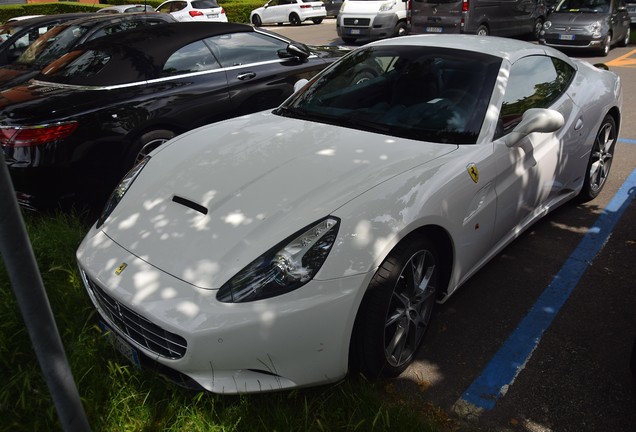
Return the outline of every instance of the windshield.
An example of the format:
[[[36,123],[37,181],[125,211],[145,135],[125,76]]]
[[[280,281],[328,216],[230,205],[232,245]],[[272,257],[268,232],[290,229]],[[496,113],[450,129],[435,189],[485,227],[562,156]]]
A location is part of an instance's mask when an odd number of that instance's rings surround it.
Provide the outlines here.
[[[90,27],[82,25],[57,25],[34,41],[20,57],[16,61],[15,63],[42,68],[65,53],[88,31]]]
[[[18,32],[22,29],[22,26],[14,25],[4,25],[0,27],[0,43],[4,42],[9,39],[12,35],[17,33]]]
[[[318,77],[312,85],[302,90],[274,113],[280,115],[429,142],[460,144],[476,143],[501,62],[499,58],[489,55],[459,50],[412,46],[383,46],[359,49],[346,56]]]
[[[555,9],[555,12],[570,12],[593,13],[606,13],[610,11],[610,6],[611,0],[562,0]]]

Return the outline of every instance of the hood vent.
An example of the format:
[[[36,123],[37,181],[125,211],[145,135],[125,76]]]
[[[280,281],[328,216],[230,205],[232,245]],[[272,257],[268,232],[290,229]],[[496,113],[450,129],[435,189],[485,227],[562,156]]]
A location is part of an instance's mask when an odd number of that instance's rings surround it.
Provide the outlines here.
[[[173,202],[177,203],[192,209],[203,214],[203,215],[207,215],[208,211],[209,210],[205,207],[188,199],[178,196],[174,195],[172,199]]]

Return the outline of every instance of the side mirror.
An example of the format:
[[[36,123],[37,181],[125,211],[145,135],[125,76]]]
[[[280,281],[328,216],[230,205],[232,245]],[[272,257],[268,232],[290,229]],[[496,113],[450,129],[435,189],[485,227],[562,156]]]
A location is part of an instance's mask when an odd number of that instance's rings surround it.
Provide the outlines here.
[[[306,79],[299,79],[294,85],[294,93],[295,93],[306,85],[309,81]]]
[[[295,43],[290,43],[287,47],[287,51],[291,56],[296,57],[303,61],[307,61],[306,60],[310,55],[311,54],[307,48],[301,45],[293,44]]]
[[[544,133],[549,133],[554,132],[561,128],[565,122],[563,115],[557,111],[548,109],[533,108],[526,111],[523,115],[521,121],[504,139],[507,147],[515,147],[526,137],[530,134],[535,132]]]

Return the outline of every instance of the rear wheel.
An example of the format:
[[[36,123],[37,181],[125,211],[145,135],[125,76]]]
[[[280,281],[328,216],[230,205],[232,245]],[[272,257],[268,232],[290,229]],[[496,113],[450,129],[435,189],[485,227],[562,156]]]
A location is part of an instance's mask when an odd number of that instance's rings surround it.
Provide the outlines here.
[[[489,34],[489,30],[487,26],[483,24],[481,24],[477,29],[476,34],[480,36],[488,36]]]
[[[608,34],[603,38],[599,52],[600,56],[607,56],[609,53],[611,46],[611,36],[612,35]]]
[[[252,23],[255,27],[259,27],[262,25],[262,21],[260,17],[258,15],[254,15],[252,18]]]
[[[322,18],[313,18],[312,20],[314,24],[321,24],[323,20]]]
[[[405,36],[407,33],[407,27],[405,22],[401,21],[400,20],[394,29],[392,37]]]
[[[399,375],[412,362],[428,328],[436,298],[439,281],[439,256],[433,244],[425,239],[399,246],[389,255],[376,272],[363,299],[356,321],[352,341],[352,350],[351,354],[352,366],[368,376],[382,376],[393,377]]]
[[[290,23],[295,26],[300,26],[302,22],[300,19],[300,18],[296,13],[292,13],[291,15],[290,13],[289,19]]]
[[[612,162],[617,136],[617,131],[615,121],[611,115],[607,115],[603,120],[596,137],[592,149],[587,167],[587,171],[582,190],[579,195],[579,200],[583,202],[589,201],[595,198],[601,191],[608,177]]]
[[[128,161],[128,166],[126,170],[140,161],[152,151],[172,138],[176,135],[174,132],[167,130],[153,130],[142,135],[136,142],[131,151]]]

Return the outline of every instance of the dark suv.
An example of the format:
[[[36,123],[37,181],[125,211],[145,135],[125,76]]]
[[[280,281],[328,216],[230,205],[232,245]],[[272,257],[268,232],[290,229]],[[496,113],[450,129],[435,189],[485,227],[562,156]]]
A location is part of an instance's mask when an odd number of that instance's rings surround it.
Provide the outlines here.
[[[612,45],[626,46],[629,42],[630,34],[630,20],[627,10],[625,0],[561,0],[550,13],[541,31],[539,40],[543,44],[562,49],[585,49],[593,51],[603,56],[607,56]]]

